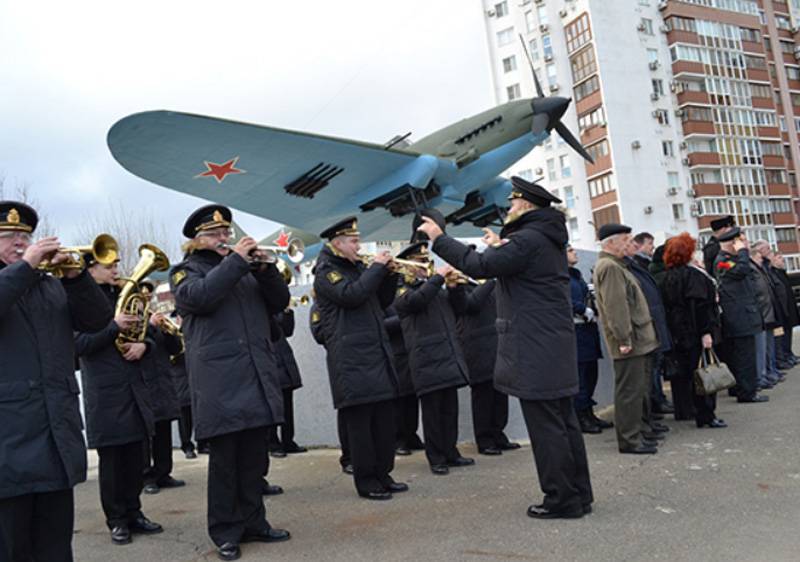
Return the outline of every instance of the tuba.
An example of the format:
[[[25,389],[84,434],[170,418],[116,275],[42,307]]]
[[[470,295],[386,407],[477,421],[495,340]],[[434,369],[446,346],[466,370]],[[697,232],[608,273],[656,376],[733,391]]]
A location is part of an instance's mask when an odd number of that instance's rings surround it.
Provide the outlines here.
[[[149,244],[144,244],[139,247],[140,259],[136,265],[130,277],[123,279],[121,290],[116,302],[115,315],[126,314],[137,316],[139,320],[130,329],[120,332],[115,341],[116,348],[122,353],[124,344],[142,342],[145,338],[149,317],[149,298],[144,297],[139,290],[139,283],[154,271],[166,271],[169,267],[169,261],[165,253],[156,246]]]
[[[63,277],[64,271],[68,270],[83,269],[86,265],[82,254],[91,253],[96,263],[104,265],[109,265],[115,262],[118,258],[118,243],[110,234],[100,234],[93,241],[91,245],[59,248],[56,253],[68,254],[69,260],[58,264],[52,264],[50,260],[43,260],[38,267],[39,270],[49,273],[56,277]]]

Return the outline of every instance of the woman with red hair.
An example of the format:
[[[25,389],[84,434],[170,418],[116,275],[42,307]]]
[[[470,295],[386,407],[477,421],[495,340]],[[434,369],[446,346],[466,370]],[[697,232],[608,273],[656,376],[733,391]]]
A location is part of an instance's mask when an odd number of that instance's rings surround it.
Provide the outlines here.
[[[715,416],[716,395],[701,396],[694,391],[693,374],[698,365],[703,350],[711,350],[714,343],[719,340],[720,322],[716,283],[693,259],[697,246],[696,240],[686,232],[667,240],[664,261],[667,269],[662,288],[668,323],[673,337],[673,354],[677,367],[677,372],[671,381],[676,419],[695,419],[697,427],[721,428],[727,425]]]

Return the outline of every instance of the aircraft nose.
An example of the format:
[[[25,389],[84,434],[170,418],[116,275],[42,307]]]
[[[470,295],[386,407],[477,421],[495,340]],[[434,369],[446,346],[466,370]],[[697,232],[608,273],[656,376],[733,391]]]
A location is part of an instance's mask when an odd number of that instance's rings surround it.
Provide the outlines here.
[[[544,130],[550,131],[557,125],[571,103],[571,99],[560,97],[547,97],[545,98],[535,98],[532,102],[532,108],[534,112],[534,132],[541,132]]]

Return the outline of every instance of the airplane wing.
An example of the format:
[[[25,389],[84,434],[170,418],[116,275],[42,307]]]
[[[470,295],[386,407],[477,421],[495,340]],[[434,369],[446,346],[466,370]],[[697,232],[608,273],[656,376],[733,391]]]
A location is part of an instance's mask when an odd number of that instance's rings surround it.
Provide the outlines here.
[[[359,202],[355,199],[363,195],[366,187],[374,186],[381,193],[381,182],[408,168],[420,155],[406,150],[385,149],[380,145],[169,111],[153,111],[131,115],[117,122],[109,131],[107,141],[113,156],[127,170],[144,179],[162,186],[216,202],[299,229],[319,232],[338,219],[357,212]],[[377,209],[368,217],[378,226],[391,218],[387,212]]]

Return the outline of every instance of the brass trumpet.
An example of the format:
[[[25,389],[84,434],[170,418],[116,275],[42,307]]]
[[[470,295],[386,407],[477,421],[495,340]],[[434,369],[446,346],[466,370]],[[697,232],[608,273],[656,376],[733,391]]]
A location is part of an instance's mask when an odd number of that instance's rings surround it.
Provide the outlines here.
[[[304,243],[298,238],[294,238],[289,241],[288,246],[260,245],[253,249],[251,253],[258,252],[263,252],[267,254],[265,258],[251,256],[250,263],[276,263],[281,255],[285,255],[289,262],[296,264],[302,262],[304,257],[305,247]],[[232,250],[236,246],[232,244],[220,243],[217,247]]]
[[[108,234],[100,234],[93,241],[91,245],[59,248],[56,252],[58,254],[64,254],[68,256],[68,260],[58,264],[53,264],[51,260],[44,260],[39,264],[38,269],[52,274],[56,277],[62,277],[65,270],[70,270],[83,269],[86,265],[82,254],[91,253],[95,262],[105,265],[109,265],[115,262],[118,258],[118,244],[116,240]]]
[[[445,282],[448,284],[462,284],[460,285],[474,284],[479,285],[484,283],[487,281],[484,279],[475,279],[469,276],[458,270],[453,270],[445,276]]]
[[[388,265],[393,272],[400,273],[409,278],[415,278],[418,271],[424,272],[426,277],[432,277],[435,273],[435,267],[433,261],[420,262],[412,260],[400,259],[392,257]],[[375,255],[371,254],[359,255],[362,262],[368,266],[374,261]]]

